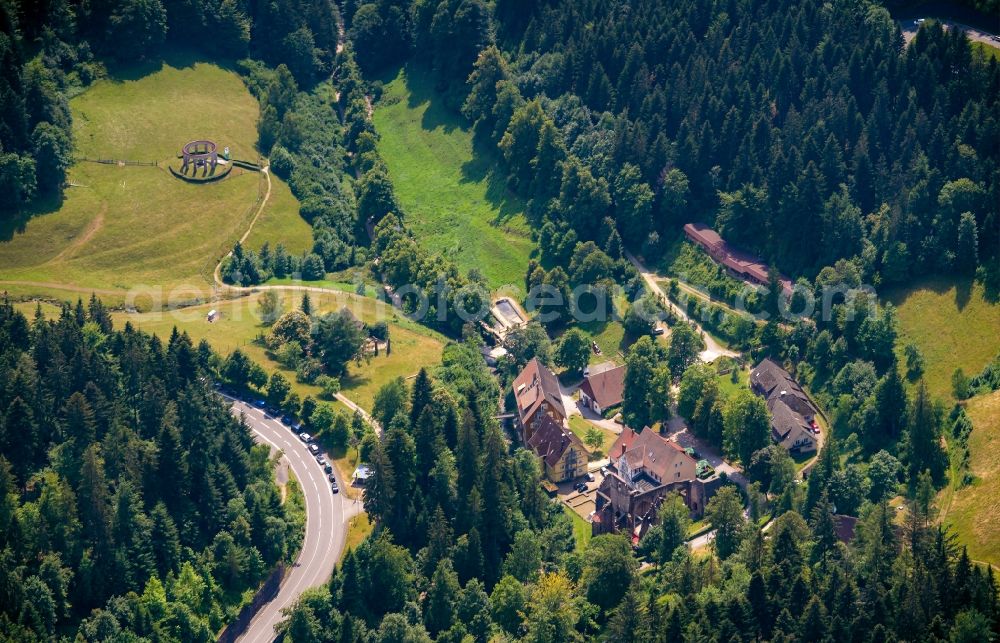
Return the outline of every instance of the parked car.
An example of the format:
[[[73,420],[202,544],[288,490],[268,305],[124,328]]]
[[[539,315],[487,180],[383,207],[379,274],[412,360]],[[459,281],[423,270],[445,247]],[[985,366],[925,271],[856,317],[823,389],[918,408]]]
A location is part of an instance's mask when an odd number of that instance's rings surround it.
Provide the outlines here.
[[[592,472],[588,472],[585,477],[588,482],[592,482],[595,481],[595,477]]]
[[[253,404],[257,407],[262,409],[264,408],[266,404],[264,400],[260,399],[253,401]]]
[[[581,493],[585,493],[586,492],[588,488],[586,483],[585,482],[581,482],[573,486],[575,490]]]
[[[657,326],[653,328],[652,333],[653,336],[659,336],[664,334],[665,333],[665,329],[661,326]]]
[[[310,434],[303,432],[298,434],[301,441],[307,443],[311,442],[312,438]]]
[[[338,485],[335,481],[331,483],[331,487],[332,493],[337,494],[339,493],[339,489]]]
[[[332,475],[333,475],[333,470],[331,464],[327,461],[324,465],[324,469],[325,473]]]
[[[602,476],[606,476],[608,472],[608,467],[606,466],[602,466],[600,469]]]
[[[328,473],[328,480],[332,483],[336,483],[336,479],[335,475],[331,472],[332,473]]]
[[[324,454],[321,453],[315,457],[317,461],[321,466],[325,466],[327,463],[326,459]]]
[[[294,418],[288,415],[285,415],[281,417],[281,421],[285,424],[290,426],[294,425]]]
[[[308,449],[309,447],[310,452],[314,454],[314,455],[319,453],[319,446],[314,443],[310,443]]]

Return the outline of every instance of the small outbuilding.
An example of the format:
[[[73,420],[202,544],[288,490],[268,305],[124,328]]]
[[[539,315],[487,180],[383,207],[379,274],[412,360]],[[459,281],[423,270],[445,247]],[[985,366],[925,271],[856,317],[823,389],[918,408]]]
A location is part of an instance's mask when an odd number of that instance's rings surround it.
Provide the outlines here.
[[[600,415],[606,411],[620,405],[623,400],[625,369],[623,365],[594,374],[588,375],[580,387],[580,403]]]
[[[357,467],[352,475],[352,485],[359,486],[364,486],[367,482],[373,473],[370,466],[366,464],[362,464]]]

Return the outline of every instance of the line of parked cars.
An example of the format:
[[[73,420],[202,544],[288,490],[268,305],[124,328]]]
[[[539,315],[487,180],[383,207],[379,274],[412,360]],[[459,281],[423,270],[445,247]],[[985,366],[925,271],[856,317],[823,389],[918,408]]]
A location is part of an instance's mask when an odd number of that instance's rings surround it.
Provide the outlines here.
[[[260,409],[269,417],[279,421],[297,435],[300,440],[306,444],[309,451],[314,456],[326,475],[331,485],[331,491],[335,494],[339,494],[339,487],[331,464],[315,442],[310,434],[304,431],[301,423],[296,421],[294,417],[287,414],[282,415],[280,410],[268,406],[265,400],[257,398],[246,402]],[[241,399],[235,392],[223,388],[220,383],[215,383],[214,388],[224,395],[236,399]]]

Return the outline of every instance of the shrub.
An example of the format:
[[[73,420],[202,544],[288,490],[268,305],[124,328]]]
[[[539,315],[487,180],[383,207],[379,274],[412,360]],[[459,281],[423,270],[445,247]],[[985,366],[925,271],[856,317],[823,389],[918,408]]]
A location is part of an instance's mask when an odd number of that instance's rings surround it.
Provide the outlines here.
[[[282,146],[278,144],[272,148],[270,156],[270,167],[274,174],[286,180],[291,176],[295,166],[294,157]]]
[[[339,378],[326,375],[321,375],[315,379],[314,383],[322,389],[325,397],[329,399],[335,398],[336,394],[340,392],[341,388],[341,383]]]
[[[319,360],[309,357],[301,360],[296,370],[296,377],[299,382],[306,383],[314,383],[318,377],[322,374],[323,369],[322,364]]]

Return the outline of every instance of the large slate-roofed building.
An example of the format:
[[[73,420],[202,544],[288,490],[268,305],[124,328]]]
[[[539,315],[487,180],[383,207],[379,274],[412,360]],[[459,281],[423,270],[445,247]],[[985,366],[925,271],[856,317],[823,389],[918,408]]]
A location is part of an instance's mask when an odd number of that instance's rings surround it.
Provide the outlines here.
[[[800,386],[787,371],[770,358],[766,358],[751,371],[749,385],[752,391],[765,398],[771,418],[771,433],[774,441],[793,453],[804,453],[814,451],[818,448],[818,436],[815,421],[816,409],[812,402]]]

